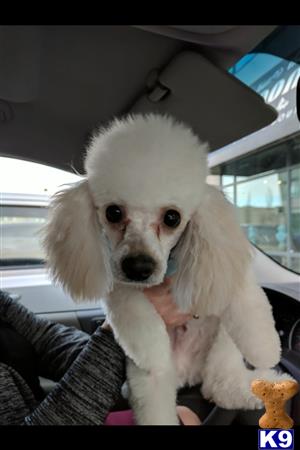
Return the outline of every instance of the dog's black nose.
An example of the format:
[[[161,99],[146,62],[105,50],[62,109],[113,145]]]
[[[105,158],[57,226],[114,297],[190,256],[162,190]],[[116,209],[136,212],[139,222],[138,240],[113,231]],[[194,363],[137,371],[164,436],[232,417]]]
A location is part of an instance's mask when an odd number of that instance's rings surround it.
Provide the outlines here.
[[[150,257],[146,255],[141,254],[136,256],[129,256],[123,259],[122,264],[122,269],[128,279],[134,281],[144,281],[150,277],[154,271],[156,265],[154,260]]]

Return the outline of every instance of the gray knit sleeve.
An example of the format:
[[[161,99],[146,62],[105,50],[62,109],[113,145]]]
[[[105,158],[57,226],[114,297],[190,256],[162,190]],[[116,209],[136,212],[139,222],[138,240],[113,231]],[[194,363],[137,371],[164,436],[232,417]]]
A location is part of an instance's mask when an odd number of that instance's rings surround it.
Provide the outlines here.
[[[116,402],[121,392],[121,387],[125,377],[124,370],[124,354],[116,345],[110,332],[98,329],[92,336],[85,348],[80,354],[56,387],[25,421],[26,425],[100,425],[104,423],[105,418]]]
[[[74,328],[70,328],[38,318],[23,306],[15,302],[6,294],[2,290],[0,297],[0,316],[2,320],[12,325],[15,330],[31,343],[37,354],[39,366],[39,374],[46,377],[59,382],[54,389],[25,421],[26,425],[57,425],[78,424],[82,425],[95,424],[102,424],[106,416],[118,398],[125,377],[124,370],[124,353],[114,339],[112,333],[98,328],[91,337]]]
[[[0,318],[9,324],[33,346],[38,358],[38,369],[39,375],[54,381],[58,381],[83,349],[89,340],[89,335],[73,327],[67,327],[61,324],[54,323],[42,318],[38,317],[19,303],[14,301],[6,292],[0,290]]]

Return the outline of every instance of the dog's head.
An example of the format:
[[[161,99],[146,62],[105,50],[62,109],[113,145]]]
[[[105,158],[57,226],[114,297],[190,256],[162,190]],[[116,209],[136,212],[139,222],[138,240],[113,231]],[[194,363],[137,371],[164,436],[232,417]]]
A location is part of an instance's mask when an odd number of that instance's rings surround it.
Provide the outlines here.
[[[156,115],[130,117],[112,122],[110,127],[96,133],[88,149],[85,162],[86,176],[85,180],[58,194],[54,200],[50,212],[50,220],[46,229],[45,245],[50,266],[54,277],[63,283],[75,298],[98,298],[106,294],[116,282],[130,284],[137,287],[144,287],[159,284],[166,274],[168,260],[172,251],[176,258],[179,269],[176,278],[177,291],[182,295],[190,297],[189,301],[181,299],[184,305],[190,304],[195,293],[194,277],[200,277],[195,271],[202,269],[210,262],[204,260],[209,256],[207,240],[216,241],[208,246],[213,255],[213,259],[222,257],[224,236],[213,235],[227,228],[228,239],[236,232],[235,240],[242,236],[237,226],[232,227],[232,212],[220,193],[205,185],[207,172],[206,155],[207,145],[201,142],[188,127],[169,118]],[[207,280],[210,284],[211,275],[207,274]],[[216,220],[221,221],[218,228]],[[216,267],[210,269],[215,273]]]

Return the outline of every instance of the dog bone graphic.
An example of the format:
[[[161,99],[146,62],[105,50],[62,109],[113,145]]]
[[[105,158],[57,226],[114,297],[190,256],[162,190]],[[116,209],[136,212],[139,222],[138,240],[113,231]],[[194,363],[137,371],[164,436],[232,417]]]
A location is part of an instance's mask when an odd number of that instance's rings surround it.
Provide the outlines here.
[[[289,429],[293,427],[294,423],[291,417],[290,418],[286,412],[285,407],[286,402],[296,394],[299,390],[299,384],[295,381],[288,380],[277,382],[272,382],[264,380],[254,380],[251,384],[251,389],[254,394],[264,402],[266,413],[259,419],[259,427],[266,429]]]

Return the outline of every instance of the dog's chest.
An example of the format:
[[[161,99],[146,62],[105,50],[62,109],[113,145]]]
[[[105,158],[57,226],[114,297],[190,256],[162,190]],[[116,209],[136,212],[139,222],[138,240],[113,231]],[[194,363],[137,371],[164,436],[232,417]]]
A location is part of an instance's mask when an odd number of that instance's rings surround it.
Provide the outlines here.
[[[203,366],[208,353],[212,345],[218,329],[219,321],[215,316],[210,316],[203,319],[200,318],[191,320],[187,325],[179,327],[169,331],[174,361],[178,378],[178,387],[181,387],[185,385],[194,385],[201,382]]]

